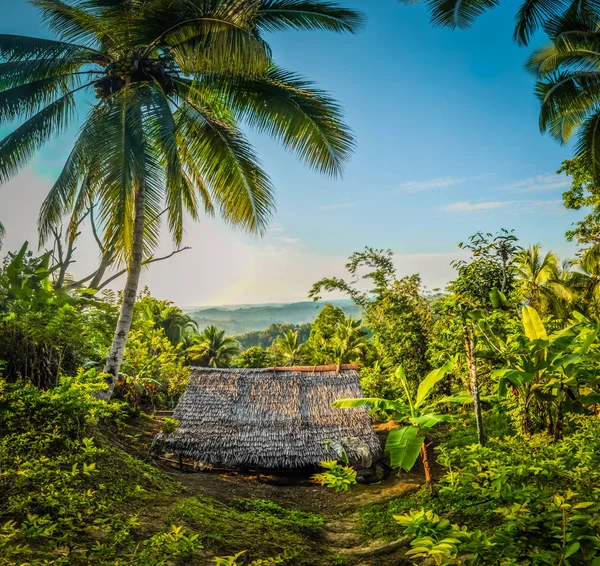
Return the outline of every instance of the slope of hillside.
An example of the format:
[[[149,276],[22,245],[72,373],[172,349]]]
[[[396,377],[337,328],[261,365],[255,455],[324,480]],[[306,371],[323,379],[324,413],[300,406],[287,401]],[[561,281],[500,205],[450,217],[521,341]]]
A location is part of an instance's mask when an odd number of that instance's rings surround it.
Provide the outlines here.
[[[362,310],[349,300],[311,302],[310,301],[285,304],[240,305],[212,307],[194,307],[186,309],[186,313],[196,321],[200,329],[213,325],[225,330],[227,334],[241,334],[249,331],[266,329],[272,324],[279,324],[288,323],[296,325],[313,322],[325,304],[330,303],[342,309],[346,315],[356,318],[360,318]]]

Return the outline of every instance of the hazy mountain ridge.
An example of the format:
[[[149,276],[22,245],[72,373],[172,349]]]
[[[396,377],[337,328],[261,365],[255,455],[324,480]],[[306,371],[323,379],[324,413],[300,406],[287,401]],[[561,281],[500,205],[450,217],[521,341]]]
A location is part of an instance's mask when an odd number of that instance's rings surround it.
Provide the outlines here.
[[[346,315],[356,318],[361,318],[361,309],[350,300],[314,301],[278,304],[274,303],[251,305],[232,305],[212,307],[193,307],[185,309],[186,313],[196,321],[200,329],[213,325],[226,330],[226,334],[240,334],[251,331],[267,329],[271,324],[282,324],[287,323],[297,325],[313,322],[325,304],[330,303],[342,309]]]

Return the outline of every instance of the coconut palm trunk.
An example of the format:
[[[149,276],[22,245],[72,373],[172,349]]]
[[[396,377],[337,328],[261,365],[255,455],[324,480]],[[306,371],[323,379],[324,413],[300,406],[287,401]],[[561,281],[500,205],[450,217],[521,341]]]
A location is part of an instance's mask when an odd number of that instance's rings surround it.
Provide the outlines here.
[[[141,182],[135,195],[134,212],[134,220],[132,240],[132,249],[119,317],[109,355],[103,371],[108,374],[107,382],[108,386],[107,390],[98,392],[97,397],[106,400],[111,398],[117,381],[123,359],[125,347],[132,323],[134,307],[137,294],[142,266],[144,249],[145,207],[145,184]]]

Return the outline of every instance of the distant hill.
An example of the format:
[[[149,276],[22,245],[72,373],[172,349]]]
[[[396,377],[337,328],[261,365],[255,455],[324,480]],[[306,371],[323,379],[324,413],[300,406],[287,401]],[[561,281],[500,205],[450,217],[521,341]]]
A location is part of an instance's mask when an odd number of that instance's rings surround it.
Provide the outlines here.
[[[234,305],[230,306],[206,307],[194,307],[185,309],[186,313],[196,321],[200,330],[208,326],[213,325],[225,330],[227,334],[241,334],[251,331],[267,329],[271,324],[283,324],[287,323],[295,325],[313,322],[325,304],[330,303],[342,309],[346,315],[356,318],[361,318],[361,309],[349,300],[336,300],[315,302],[309,301],[285,304]]]

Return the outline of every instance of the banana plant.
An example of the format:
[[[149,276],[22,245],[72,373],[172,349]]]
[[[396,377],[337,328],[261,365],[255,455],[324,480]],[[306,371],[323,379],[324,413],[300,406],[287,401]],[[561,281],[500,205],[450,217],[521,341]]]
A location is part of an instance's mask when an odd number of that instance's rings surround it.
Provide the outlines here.
[[[443,366],[430,372],[419,384],[416,395],[411,392],[408,381],[402,367],[398,367],[395,373],[396,378],[403,388],[405,395],[404,399],[391,400],[378,398],[355,398],[341,399],[334,402],[333,406],[341,409],[363,407],[388,413],[400,426],[391,430],[387,438],[385,450],[389,454],[392,467],[400,468],[406,471],[411,471],[420,454],[423,462],[425,477],[428,486],[432,491],[433,487],[432,475],[425,442],[426,436],[431,429],[441,422],[450,420],[449,415],[436,412],[436,403],[430,401],[430,396],[436,384],[442,380],[454,367],[457,360],[456,355]]]
[[[495,343],[495,349],[504,350],[507,366],[494,372],[492,376],[498,378],[498,396],[506,396],[511,390],[518,399],[521,406],[521,425],[523,434],[531,434],[535,429],[531,417],[531,407],[536,403],[546,414],[547,430],[558,439],[562,434],[564,412],[582,412],[586,405],[597,403],[600,397],[594,390],[597,386],[598,355],[590,350],[597,344],[600,325],[582,320],[553,335],[548,334],[536,310],[526,305],[522,312],[523,336],[512,344]],[[581,393],[587,389],[587,393]]]

